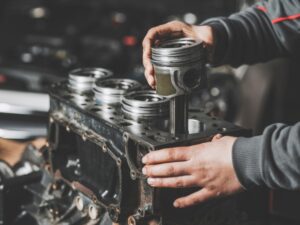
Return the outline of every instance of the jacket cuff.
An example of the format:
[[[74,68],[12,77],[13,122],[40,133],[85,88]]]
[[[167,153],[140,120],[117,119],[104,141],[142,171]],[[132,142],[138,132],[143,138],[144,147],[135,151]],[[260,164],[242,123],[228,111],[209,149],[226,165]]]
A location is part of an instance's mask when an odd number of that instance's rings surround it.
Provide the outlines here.
[[[229,44],[228,41],[228,36],[227,31],[220,19],[215,19],[217,20],[211,20],[205,21],[200,25],[206,25],[211,27],[213,32],[214,44],[212,53],[211,62],[210,62],[213,66],[217,66],[222,65],[226,56]]]
[[[260,147],[260,142],[261,136],[249,138],[238,138],[235,142],[233,146],[232,156],[233,164],[234,169],[241,184],[245,189],[249,189],[255,186],[261,185],[263,184],[262,175],[262,157],[261,153],[262,149]]]

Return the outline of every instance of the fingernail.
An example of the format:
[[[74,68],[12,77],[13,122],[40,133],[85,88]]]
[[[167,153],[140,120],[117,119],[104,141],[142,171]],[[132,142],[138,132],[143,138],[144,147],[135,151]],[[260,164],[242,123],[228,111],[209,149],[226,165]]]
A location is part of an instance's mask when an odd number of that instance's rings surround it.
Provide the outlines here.
[[[146,164],[148,160],[146,156],[145,155],[142,159],[142,163]]]
[[[152,178],[148,178],[147,181],[148,184],[152,186],[154,182],[154,179]]]
[[[177,208],[179,207],[179,204],[176,200],[173,204],[174,207]]]
[[[145,176],[147,173],[147,171],[145,167],[143,167],[142,172]]]

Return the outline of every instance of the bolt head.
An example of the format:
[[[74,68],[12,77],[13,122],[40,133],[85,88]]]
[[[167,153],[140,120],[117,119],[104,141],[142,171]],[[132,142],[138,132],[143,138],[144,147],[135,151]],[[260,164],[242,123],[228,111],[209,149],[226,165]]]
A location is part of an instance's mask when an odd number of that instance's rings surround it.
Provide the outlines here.
[[[89,217],[93,220],[94,220],[98,219],[100,214],[99,209],[98,207],[94,205],[90,205],[88,211]]]
[[[83,211],[84,209],[84,202],[82,198],[83,197],[77,196],[75,199],[75,204],[77,208],[79,211]]]

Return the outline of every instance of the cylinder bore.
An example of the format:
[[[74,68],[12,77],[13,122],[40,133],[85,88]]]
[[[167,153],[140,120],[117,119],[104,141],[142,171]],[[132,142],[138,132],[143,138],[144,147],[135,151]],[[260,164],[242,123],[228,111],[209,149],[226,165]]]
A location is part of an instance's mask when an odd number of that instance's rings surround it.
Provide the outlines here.
[[[113,74],[110,70],[109,70],[102,68],[79,68],[74,70],[69,73],[68,86],[71,91],[78,93],[82,93],[91,92],[93,87],[94,82],[97,80],[101,80],[106,79],[114,75]]]
[[[116,104],[121,102],[121,98],[127,93],[141,88],[141,84],[138,82],[134,80],[128,79],[108,79],[104,80],[97,80],[94,85],[93,90],[97,103],[104,105],[105,104]]]

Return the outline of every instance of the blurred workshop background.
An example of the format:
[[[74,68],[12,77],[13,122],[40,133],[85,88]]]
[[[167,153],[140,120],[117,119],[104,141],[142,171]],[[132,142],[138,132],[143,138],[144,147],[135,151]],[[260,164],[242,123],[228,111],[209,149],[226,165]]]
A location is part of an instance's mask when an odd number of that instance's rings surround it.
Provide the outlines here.
[[[102,67],[110,69],[115,72],[118,76],[135,78],[145,83],[143,74],[141,42],[148,29],[153,26],[177,19],[193,24],[199,23],[205,19],[214,16],[225,16],[239,10],[244,3],[236,0],[219,1],[215,0],[196,1],[168,0],[141,1],[137,0],[54,0],[50,1],[42,0],[2,0],[0,4],[0,118],[0,137],[23,140],[46,135],[47,113],[49,105],[47,94],[47,86],[51,83],[66,78],[70,70],[79,67]],[[231,120],[235,120],[237,108],[237,79],[231,75],[233,71],[227,68],[223,71],[217,71],[210,79],[214,85],[211,90],[201,94],[201,102],[197,98],[193,101],[194,105],[200,104],[214,111],[219,115]]]

